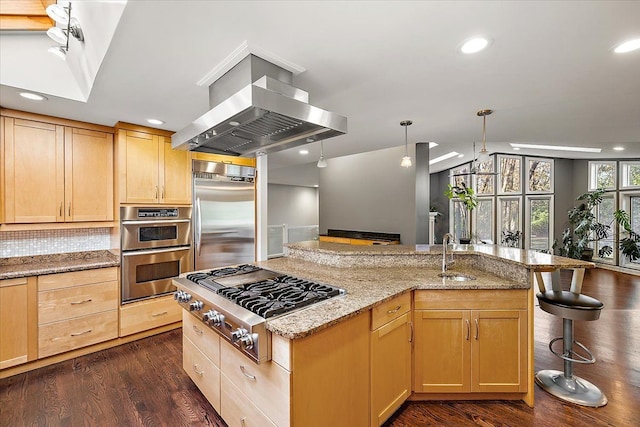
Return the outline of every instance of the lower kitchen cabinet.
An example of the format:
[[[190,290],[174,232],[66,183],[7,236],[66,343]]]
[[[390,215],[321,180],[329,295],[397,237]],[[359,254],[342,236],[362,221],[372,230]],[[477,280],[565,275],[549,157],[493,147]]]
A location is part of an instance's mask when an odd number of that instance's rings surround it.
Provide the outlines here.
[[[37,317],[36,304],[37,292],[36,277],[19,278],[0,280],[0,369],[6,368],[28,362],[37,358]]]
[[[411,305],[410,292],[372,309],[372,328],[370,345],[371,363],[371,426],[380,426],[398,409],[411,394],[411,360],[412,338]],[[387,321],[381,326],[377,325],[383,321]]]
[[[229,427],[279,427],[275,424],[242,393],[239,388],[235,386],[233,382],[224,375],[222,375],[221,382],[222,389],[221,404],[221,415]]]
[[[125,304],[120,307],[120,327],[119,336],[121,337],[171,324],[171,323],[180,322],[182,317],[182,308],[175,301],[172,294],[141,301]]]
[[[117,338],[118,326],[118,267],[106,268],[38,276],[38,357],[42,358]]]
[[[414,391],[418,393],[523,393],[527,391],[528,382],[527,373],[528,342],[527,331],[527,290],[490,291],[486,290],[416,291],[415,308]]]

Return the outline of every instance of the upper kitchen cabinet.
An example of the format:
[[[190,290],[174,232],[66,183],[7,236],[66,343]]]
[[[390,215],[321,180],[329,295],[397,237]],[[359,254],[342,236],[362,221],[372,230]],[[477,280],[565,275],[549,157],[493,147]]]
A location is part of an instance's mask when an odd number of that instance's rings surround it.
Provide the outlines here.
[[[8,110],[3,110],[0,152],[0,162],[3,167],[0,176],[0,188],[2,192],[1,222],[17,224],[73,222],[114,221],[113,174],[113,134],[95,129],[110,129],[105,127],[70,121]]]
[[[187,205],[191,204],[191,159],[189,151],[171,150],[171,132],[143,127],[121,122],[116,125],[117,135],[119,198],[120,203],[156,204]]]

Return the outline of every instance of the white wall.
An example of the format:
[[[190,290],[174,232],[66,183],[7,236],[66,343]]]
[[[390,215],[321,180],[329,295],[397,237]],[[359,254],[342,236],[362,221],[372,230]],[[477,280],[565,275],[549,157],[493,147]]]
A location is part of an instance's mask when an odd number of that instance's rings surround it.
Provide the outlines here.
[[[288,185],[272,184],[268,184],[268,225],[275,225],[286,224],[289,226],[316,225],[319,220],[318,207],[318,188]]]

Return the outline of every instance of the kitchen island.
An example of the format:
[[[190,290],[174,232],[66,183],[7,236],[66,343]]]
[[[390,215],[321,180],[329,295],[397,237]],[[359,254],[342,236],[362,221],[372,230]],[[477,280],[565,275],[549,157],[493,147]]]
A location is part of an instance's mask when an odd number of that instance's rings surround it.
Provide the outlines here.
[[[204,334],[194,333],[185,326],[185,369],[202,389],[205,382],[198,384],[202,363],[192,363],[192,355],[205,356],[217,378],[219,386],[205,394],[229,425],[251,425],[251,419],[267,425],[380,425],[406,400],[475,399],[523,400],[533,407],[533,309],[535,273],[567,269],[579,271],[593,267],[591,263],[516,249],[493,246],[452,246],[455,262],[451,270],[476,276],[475,280],[459,282],[441,278],[442,246],[372,246],[364,247],[313,241],[288,245],[289,256],[256,263],[262,268],[343,288],[347,293],[280,317],[266,320],[266,328],[271,334],[271,361],[255,364],[234,350],[233,346],[212,333],[207,348],[219,348],[211,352],[196,342]],[[193,317],[185,311],[183,318],[186,326]],[[248,403],[242,407],[232,404],[239,399]]]

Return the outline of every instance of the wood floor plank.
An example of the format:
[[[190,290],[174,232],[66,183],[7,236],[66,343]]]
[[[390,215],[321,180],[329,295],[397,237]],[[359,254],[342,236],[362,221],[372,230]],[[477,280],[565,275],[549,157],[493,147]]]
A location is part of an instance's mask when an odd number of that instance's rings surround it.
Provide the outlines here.
[[[168,426],[221,427],[226,425],[182,369],[182,339],[180,329],[0,380],[0,427],[43,426]],[[575,322],[575,338],[592,350],[597,359],[596,365],[575,365],[575,374],[596,383],[607,395],[609,402],[604,408],[586,408],[565,403],[551,396],[535,386],[535,408],[530,408],[522,402],[493,401],[447,402],[408,402],[386,423],[384,427],[461,426],[491,427],[506,426],[564,427],[637,426],[640,416],[640,277],[601,269],[586,272],[583,292],[602,301],[605,305],[601,318],[595,322]],[[549,352],[548,341],[562,334],[562,320],[535,308],[535,369],[562,369],[562,361]],[[563,286],[568,289],[570,276],[562,275]]]

